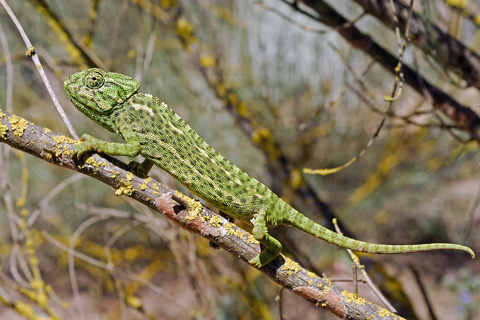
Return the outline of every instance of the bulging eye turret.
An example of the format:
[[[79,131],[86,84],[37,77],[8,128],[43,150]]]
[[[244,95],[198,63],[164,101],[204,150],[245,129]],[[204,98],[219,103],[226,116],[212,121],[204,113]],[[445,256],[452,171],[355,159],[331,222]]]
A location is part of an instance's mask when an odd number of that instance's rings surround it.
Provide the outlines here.
[[[88,87],[92,89],[96,89],[101,87],[104,83],[105,82],[104,75],[100,73],[101,72],[95,70],[87,73],[84,78],[84,84]]]

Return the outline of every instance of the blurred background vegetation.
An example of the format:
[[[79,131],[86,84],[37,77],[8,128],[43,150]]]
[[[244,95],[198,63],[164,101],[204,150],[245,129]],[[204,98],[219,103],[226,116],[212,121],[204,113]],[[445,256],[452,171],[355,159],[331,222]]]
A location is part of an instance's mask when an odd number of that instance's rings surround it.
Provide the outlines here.
[[[13,0],[8,2],[33,43],[60,101],[79,134],[87,133],[105,140],[122,141],[79,113],[64,96],[62,82],[69,74],[93,66],[131,75],[142,83],[141,91],[157,95],[185,119],[215,149],[313,219],[331,228],[331,218],[338,218],[345,233],[365,241],[394,244],[453,242],[468,245],[479,252],[480,202],[478,112],[478,65],[461,68],[478,55],[480,6],[473,1],[416,1],[413,7],[419,21],[412,20],[407,48],[400,50],[406,29],[387,14],[395,3],[400,18],[409,20],[399,1],[375,1],[383,6],[383,15],[376,19],[371,1],[328,1],[297,1],[140,0],[104,1]],[[153,213],[95,181],[0,145],[1,190],[0,213],[0,319],[47,317],[81,319],[278,319],[281,311],[286,319],[331,319],[335,318],[286,291],[279,297],[279,287],[252,268],[220,250],[212,250],[205,239],[189,234],[161,217],[152,224],[142,222]],[[472,319],[479,314],[480,262],[461,252],[439,252],[391,256],[361,255],[368,272],[400,314],[410,319]],[[12,21],[2,8],[0,12],[0,107],[68,136],[68,131],[59,117]],[[351,278],[351,262],[345,251],[287,227],[272,231],[284,245],[284,252],[311,270],[335,278]],[[403,64],[416,72],[414,79],[425,78],[436,89],[452,98],[446,101],[423,84],[417,87],[392,72],[403,54]],[[345,169],[325,176],[302,173],[304,168],[322,169],[340,167],[364,150],[363,156]],[[151,174],[170,187],[186,190],[157,167]],[[360,284],[359,294],[379,304],[367,286]],[[372,38],[361,43],[351,26]],[[385,116],[387,120],[370,148],[366,149]],[[384,100],[398,86],[392,105]],[[69,245],[83,256],[67,255]],[[368,52],[373,42],[385,49]],[[352,292],[352,283],[339,284]],[[384,61],[388,52],[395,63]],[[347,20],[335,20],[333,12]],[[452,42],[466,47],[444,46]],[[8,88],[14,88],[11,103]],[[113,266],[115,271],[107,271],[105,265]],[[446,36],[439,38],[437,27]]]

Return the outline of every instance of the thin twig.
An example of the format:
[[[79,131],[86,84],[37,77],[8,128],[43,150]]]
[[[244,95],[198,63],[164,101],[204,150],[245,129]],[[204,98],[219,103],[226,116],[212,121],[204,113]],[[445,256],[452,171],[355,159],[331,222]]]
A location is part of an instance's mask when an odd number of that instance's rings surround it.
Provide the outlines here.
[[[283,287],[281,287],[279,293],[277,297],[278,298],[279,308],[279,316],[280,320],[281,320],[285,319],[283,307],[283,293],[285,288]]]
[[[394,313],[397,313],[396,309],[390,303],[383,295],[370,278],[368,274],[365,270],[364,266],[360,264],[358,256],[355,255],[352,250],[348,249],[346,249],[346,250],[350,256],[353,262],[357,267],[360,271],[362,273],[363,279],[370,288],[374,294],[378,297],[388,310]],[[334,219],[333,223],[335,227],[336,232],[341,235],[343,235],[338,225]]]
[[[11,9],[8,5],[5,0],[0,0],[0,3],[4,8],[17,28],[27,48],[27,56],[31,57],[34,63],[36,68],[39,73],[52,100],[54,104],[64,123],[68,129],[71,135],[74,139],[78,140],[79,138],[75,130],[69,120],[61,105],[59,104],[58,99],[48,79],[38,56],[35,52],[35,50],[33,46],[20,23]]]
[[[425,287],[422,282],[418,272],[411,264],[410,266],[410,270],[411,270],[413,274],[424,299],[427,306],[428,312],[429,310],[430,319],[434,320],[438,319],[433,309],[432,304],[425,289]]]
[[[30,287],[30,282],[32,278],[32,275],[29,268],[28,268],[26,263],[24,257],[21,252],[21,247],[19,243],[14,243],[10,256],[10,266],[9,264],[10,271],[15,282],[22,286],[26,288]],[[17,261],[22,270],[22,275],[19,273],[17,266]],[[25,281],[22,276],[23,275],[29,281]]]
[[[134,78],[141,83],[143,79],[149,68],[152,61],[154,49],[155,47],[156,33],[153,29],[150,33],[146,49],[144,54],[140,54],[140,51],[142,40],[138,39],[137,52],[136,70]],[[142,62],[142,56],[144,56]]]
[[[467,219],[468,227],[464,237],[463,242],[467,242],[467,241],[470,237],[472,231],[475,224],[476,216],[480,208],[479,209],[480,199],[480,186],[479,186],[476,193],[475,197],[471,202],[468,210],[466,216],[469,218]]]
[[[83,253],[76,251],[71,252],[69,248],[65,245],[57,240],[55,238],[45,231],[41,231],[41,233],[49,243],[50,243],[61,250],[70,254],[74,255],[75,258],[83,261],[99,268],[123,277],[127,279],[136,281],[147,287],[156,293],[166,298],[171,303],[184,312],[188,313],[188,309],[184,308],[184,306],[178,304],[178,302],[166,291],[162,289],[134,274],[124,272],[113,266],[93,258]]]
[[[434,110],[430,111],[419,111],[413,112],[405,116],[398,115],[391,111],[389,112],[383,111],[381,110],[361,92],[351,84],[347,84],[347,87],[356,94],[359,99],[371,110],[376,113],[380,115],[385,116],[406,122],[402,124],[395,124],[383,125],[389,128],[394,128],[403,127],[406,125],[412,125],[423,128],[434,128],[447,129],[447,132],[451,134],[452,133],[450,129],[462,129],[462,127],[458,125],[454,124],[446,124],[442,119],[438,117],[439,123],[420,123],[413,120],[411,118],[422,115],[429,114],[434,114]],[[461,141],[464,143],[466,141]]]
[[[4,52],[7,77],[6,97],[5,106],[5,110],[12,112],[12,108],[13,86],[13,68],[12,59],[10,51],[8,42],[3,28],[0,22],[0,40]]]
[[[352,274],[353,278],[354,290],[355,294],[358,294],[358,269],[359,269],[357,264],[355,263],[353,263],[352,266]]]
[[[77,305],[76,306],[82,319],[85,319],[86,314],[83,306],[83,302],[80,298],[80,291],[78,285],[75,269],[75,259],[74,261],[75,244],[79,236],[89,227],[95,223],[108,219],[111,217],[99,216],[93,216],[82,223],[75,231],[70,239],[68,254],[68,268],[70,280],[75,301]]]
[[[347,162],[340,166],[334,168],[320,169],[303,168],[303,172],[309,174],[314,174],[327,175],[333,173],[335,173],[348,167],[360,159],[373,144],[378,137],[382,128],[383,128],[388,114],[391,111],[394,101],[401,97],[404,80],[403,70],[402,72],[404,54],[409,37],[409,32],[410,26],[409,22],[413,11],[413,6],[414,0],[412,0],[410,4],[409,18],[407,24],[404,35],[404,40],[402,44],[400,37],[400,30],[398,26],[396,28],[397,40],[399,47],[399,55],[397,67],[395,69],[397,76],[390,96],[385,96],[384,100],[388,102],[387,110],[376,130],[364,148],[360,152]],[[340,55],[343,59],[341,53]]]
[[[128,232],[133,228],[141,224],[141,221],[130,221],[116,231],[109,239],[104,246],[104,250],[108,264],[114,269],[114,265],[115,266],[111,248],[115,243],[121,237]],[[120,313],[125,314],[125,291],[122,287],[121,283],[117,277],[112,277],[119,301],[124,302],[119,304],[120,308]]]
[[[29,217],[27,221],[28,226],[32,226],[40,214],[41,214],[44,207],[59,193],[72,183],[80,179],[86,177],[78,173],[73,175],[61,182],[56,186],[45,196],[43,198],[36,208]]]

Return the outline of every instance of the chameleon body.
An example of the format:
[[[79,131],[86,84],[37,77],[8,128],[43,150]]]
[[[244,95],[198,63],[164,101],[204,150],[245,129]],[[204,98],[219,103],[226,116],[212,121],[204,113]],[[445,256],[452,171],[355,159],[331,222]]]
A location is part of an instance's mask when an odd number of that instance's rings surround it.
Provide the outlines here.
[[[403,253],[447,249],[467,251],[474,257],[474,252],[469,248],[461,245],[444,243],[409,245],[386,245],[363,242],[340,235],[310,220],[282,200],[267,187],[237,167],[221,155],[208,144],[166,104],[152,95],[137,92],[141,84],[126,75],[115,73],[106,73],[99,69],[91,69],[71,75],[63,84],[67,96],[78,109],[94,121],[110,131],[119,134],[127,143],[112,143],[100,140],[87,135],[82,136],[84,141],[75,148],[76,156],[80,158],[85,154],[93,151],[112,155],[142,156],[146,159],[142,164],[134,163],[132,167],[146,174],[154,164],[166,171],[198,196],[211,203],[230,216],[240,220],[253,222],[253,236],[266,248],[248,262],[259,267],[264,266],[278,256],[282,248],[280,242],[268,234],[268,228],[280,225],[288,225],[299,229],[335,245],[359,251],[374,253]]]

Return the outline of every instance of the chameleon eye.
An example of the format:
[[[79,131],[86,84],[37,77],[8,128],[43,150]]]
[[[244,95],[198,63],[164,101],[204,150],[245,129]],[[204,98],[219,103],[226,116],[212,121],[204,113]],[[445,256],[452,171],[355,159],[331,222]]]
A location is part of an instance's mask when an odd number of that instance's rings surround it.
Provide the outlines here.
[[[84,82],[86,86],[92,89],[95,89],[101,87],[104,83],[104,76],[100,73],[97,71],[93,71],[85,75]]]

